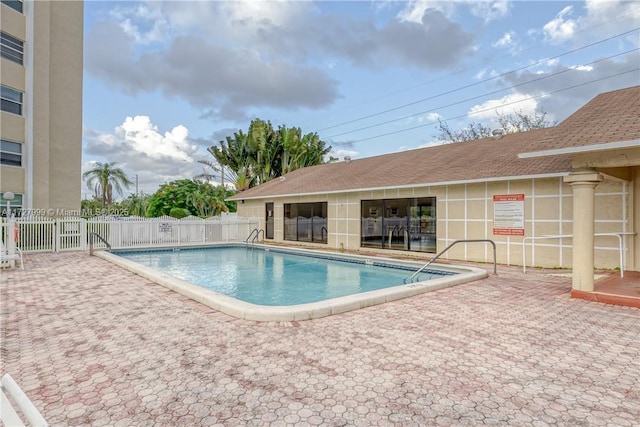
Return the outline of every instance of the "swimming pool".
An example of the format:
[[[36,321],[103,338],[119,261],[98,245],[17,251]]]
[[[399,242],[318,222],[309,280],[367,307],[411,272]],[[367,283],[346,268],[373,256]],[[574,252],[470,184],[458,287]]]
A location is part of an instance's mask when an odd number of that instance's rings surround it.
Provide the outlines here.
[[[113,254],[98,252],[99,256],[225,313],[249,320],[283,321],[302,320],[340,313],[486,277],[486,270],[464,267],[438,266],[418,276],[419,282],[404,284],[405,280],[423,263],[400,262],[383,258],[337,254],[328,252],[272,247],[265,245],[248,246],[223,244],[197,248],[182,248],[153,250],[117,251]]]

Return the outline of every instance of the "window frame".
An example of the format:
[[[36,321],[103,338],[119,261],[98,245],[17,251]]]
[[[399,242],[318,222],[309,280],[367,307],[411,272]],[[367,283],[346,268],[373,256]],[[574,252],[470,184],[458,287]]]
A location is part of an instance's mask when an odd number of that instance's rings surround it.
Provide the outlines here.
[[[23,66],[24,60],[24,42],[8,33],[0,30],[0,57]]]
[[[328,201],[313,202],[285,203],[283,207],[284,208],[283,223],[283,236],[284,240],[311,243],[328,244]],[[298,215],[302,213],[307,215]]]
[[[0,162],[3,166],[22,167],[23,151],[23,144],[19,142],[6,139],[0,139]],[[19,164],[15,164],[10,161],[6,160],[12,156],[19,156]],[[14,144],[18,146],[18,151],[13,151],[7,147]]]
[[[22,116],[23,105],[24,99],[24,92],[20,91],[4,85],[0,85],[0,111],[1,111]],[[17,105],[17,112],[11,109],[6,108],[7,105]],[[19,97],[19,100],[6,95],[17,95],[16,98]],[[15,91],[15,94],[10,93]]]
[[[24,13],[23,2],[23,0],[1,0],[1,3],[13,9],[22,14]]]

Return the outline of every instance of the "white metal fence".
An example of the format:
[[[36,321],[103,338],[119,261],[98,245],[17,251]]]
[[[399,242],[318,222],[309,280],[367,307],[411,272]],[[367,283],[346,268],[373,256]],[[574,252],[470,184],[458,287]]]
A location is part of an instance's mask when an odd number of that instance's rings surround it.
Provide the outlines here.
[[[234,214],[223,214],[222,216],[205,219],[190,217],[179,219],[167,216],[156,218],[124,217],[99,217],[88,219],[75,217],[65,218],[40,218],[26,217],[10,219],[8,223],[4,217],[1,224],[2,229],[0,234],[3,240],[7,240],[11,235],[16,237],[17,246],[24,252],[50,252],[88,250],[90,233],[96,233],[105,240],[115,249],[139,247],[168,246],[225,242],[238,242],[246,240],[252,230],[259,227],[259,218],[241,218]],[[99,239],[93,239],[94,247],[103,248],[107,246]]]

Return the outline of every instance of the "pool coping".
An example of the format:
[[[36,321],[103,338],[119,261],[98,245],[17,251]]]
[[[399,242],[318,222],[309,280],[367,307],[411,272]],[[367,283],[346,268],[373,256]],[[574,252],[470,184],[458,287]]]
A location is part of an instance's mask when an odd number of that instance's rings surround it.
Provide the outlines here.
[[[249,303],[193,284],[185,280],[177,278],[105,251],[96,251],[95,255],[140,276],[192,299],[216,310],[241,319],[256,321],[275,322],[309,320],[342,313],[401,299],[454,286],[488,277],[488,271],[475,267],[432,264],[433,267],[441,270],[458,272],[441,278],[407,284],[314,302],[289,306],[266,306]],[[380,262],[405,266],[421,267],[425,262],[399,260],[385,257],[348,254],[337,254],[333,252],[257,244],[254,247],[276,251],[312,254],[316,256],[319,254],[334,258],[341,258]],[[218,244],[180,246],[179,249],[200,248],[210,248],[220,246],[246,246],[245,244],[224,243]],[[143,248],[127,248],[120,251],[163,250],[172,250],[165,247],[147,247]]]

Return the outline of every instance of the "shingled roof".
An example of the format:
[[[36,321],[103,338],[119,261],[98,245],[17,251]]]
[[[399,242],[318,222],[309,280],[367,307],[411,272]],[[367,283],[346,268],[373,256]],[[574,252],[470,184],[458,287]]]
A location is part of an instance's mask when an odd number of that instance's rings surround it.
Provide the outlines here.
[[[536,145],[535,149],[528,152],[566,149],[618,142],[626,142],[637,141],[640,149],[640,85],[628,88],[600,94],[555,127],[547,136]]]
[[[571,169],[571,158],[569,154],[531,158],[519,158],[517,154],[566,147],[635,139],[640,138],[640,86],[599,95],[556,127],[506,135],[499,139],[492,138],[440,145],[342,162],[330,163],[299,169],[288,174],[235,195],[233,199],[248,199],[308,194],[329,193],[375,189],[431,185],[505,178],[557,175],[568,173]]]

